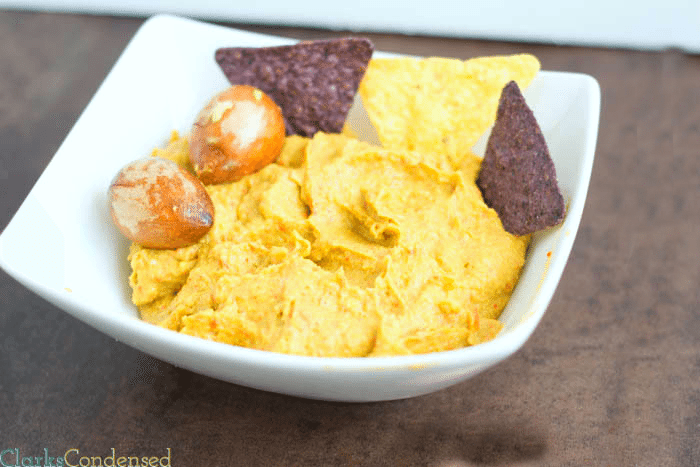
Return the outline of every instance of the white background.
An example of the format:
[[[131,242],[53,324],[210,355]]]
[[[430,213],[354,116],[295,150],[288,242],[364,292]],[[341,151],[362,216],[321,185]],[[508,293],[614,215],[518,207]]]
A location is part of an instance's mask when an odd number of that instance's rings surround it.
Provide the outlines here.
[[[700,0],[461,0],[173,0],[0,0],[0,8],[143,16],[159,13],[172,13],[203,19],[236,22],[318,27],[359,31],[439,35],[470,38],[478,38],[647,49],[679,48],[692,53],[700,53]]]

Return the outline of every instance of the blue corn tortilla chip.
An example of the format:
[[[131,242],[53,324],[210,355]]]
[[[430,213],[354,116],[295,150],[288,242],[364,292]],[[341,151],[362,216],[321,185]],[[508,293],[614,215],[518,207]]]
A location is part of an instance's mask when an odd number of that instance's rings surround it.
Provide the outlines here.
[[[497,212],[505,230],[515,235],[526,235],[558,224],[563,220],[565,212],[564,200],[557,183],[555,168],[544,137],[532,111],[528,106],[516,83],[512,80],[504,88],[500,97],[496,120],[489,139],[477,182],[486,204]]]
[[[287,135],[313,136],[317,131],[340,133],[374,49],[373,44],[366,38],[341,38],[301,42],[294,45],[262,48],[219,48],[214,58],[231,84],[247,84],[257,87],[269,95],[281,108],[284,116]]]

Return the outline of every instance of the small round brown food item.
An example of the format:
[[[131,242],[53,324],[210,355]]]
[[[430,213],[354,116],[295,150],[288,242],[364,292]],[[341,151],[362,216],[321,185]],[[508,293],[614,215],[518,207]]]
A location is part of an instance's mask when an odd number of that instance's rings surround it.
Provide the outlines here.
[[[213,224],[214,216],[214,206],[203,184],[196,177],[174,162],[160,158],[149,157],[130,163],[120,171],[110,185],[109,192],[110,210],[114,223],[129,239],[147,248],[168,249],[177,248],[195,243],[206,234]]]
[[[218,94],[203,108],[192,127],[190,145],[190,160],[198,177],[206,184],[216,184],[234,181],[261,169],[275,160],[279,155],[285,140],[285,126],[281,110],[273,100],[261,90],[249,85],[235,85]]]

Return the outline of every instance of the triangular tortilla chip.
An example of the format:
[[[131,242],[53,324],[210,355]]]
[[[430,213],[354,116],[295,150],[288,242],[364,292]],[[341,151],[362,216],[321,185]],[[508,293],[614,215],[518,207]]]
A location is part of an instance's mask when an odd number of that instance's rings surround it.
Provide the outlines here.
[[[488,141],[485,155],[477,183],[482,192],[485,202],[497,212],[505,230],[515,235],[525,235],[557,224],[562,221],[565,213],[565,204],[558,187],[555,168],[544,137],[532,111],[528,106],[516,83],[512,81],[503,90],[498,108],[497,118]]]
[[[340,133],[373,52],[373,45],[368,39],[358,38],[335,39],[300,42],[295,45],[263,48],[221,48],[216,51],[215,59],[231,83],[253,85],[266,93],[281,107],[285,120],[287,135],[297,134],[310,137],[318,131],[330,133]]]
[[[384,146],[426,152],[439,152],[447,155],[455,164],[459,163],[494,121],[500,92],[509,81],[514,80],[524,88],[530,83],[541,67],[537,58],[528,54],[484,57],[467,60],[434,57],[424,59],[402,58],[372,59],[359,90],[365,108]]]

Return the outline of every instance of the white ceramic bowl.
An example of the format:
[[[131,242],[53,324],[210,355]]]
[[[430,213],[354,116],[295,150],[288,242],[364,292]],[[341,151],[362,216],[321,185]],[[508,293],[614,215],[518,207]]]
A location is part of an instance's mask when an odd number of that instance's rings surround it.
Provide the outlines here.
[[[291,356],[230,346],[172,332],[140,321],[129,296],[127,255],[128,243],[110,222],[105,191],[117,171],[128,162],[150,153],[151,148],[165,143],[172,129],[186,132],[201,106],[216,92],[229,85],[213,58],[216,48],[224,46],[269,46],[291,43],[288,39],[260,35],[162,14],[149,19],[135,35],[19,209],[0,237],[0,266],[29,289],[80,320],[126,344],[179,367],[241,385],[308,398],[345,401],[372,401],[405,398],[433,392],[467,379],[505,359],[522,346],[542,318],[563,271],[579,225],[592,169],[600,108],[600,91],[597,82],[588,75],[542,71],[525,93],[548,142],[568,208],[564,224],[534,236],[521,278],[501,318],[505,328],[495,340],[469,348],[423,355],[374,358],[322,358]],[[362,112],[354,108],[352,115],[357,127],[362,127]]]

